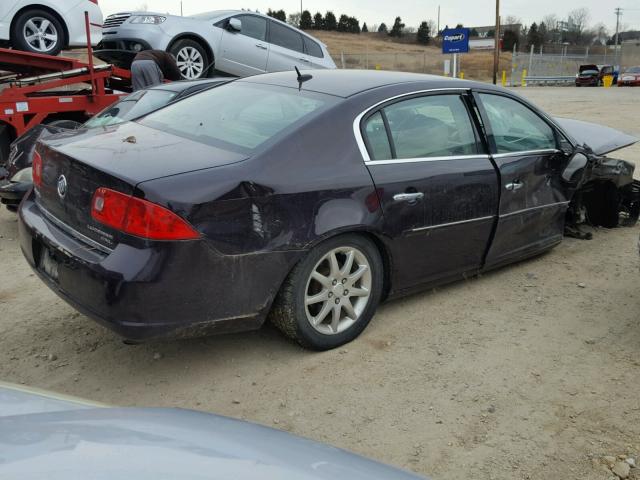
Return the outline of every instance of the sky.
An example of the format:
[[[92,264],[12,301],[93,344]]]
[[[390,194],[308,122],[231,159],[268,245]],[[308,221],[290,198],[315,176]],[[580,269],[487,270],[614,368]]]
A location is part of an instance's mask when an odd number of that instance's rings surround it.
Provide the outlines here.
[[[481,26],[495,23],[495,0],[450,0],[446,2],[423,0],[396,0],[392,2],[377,0],[302,0],[303,9],[314,12],[319,11],[323,13],[330,10],[337,14],[345,13],[356,17],[369,25],[384,23],[392,24],[395,17],[399,15],[407,26],[416,26],[423,20],[437,20],[438,4],[441,9],[441,27],[448,25],[452,27],[459,23],[469,26]],[[604,23],[612,33],[615,29],[616,18],[614,12],[614,7],[621,7],[624,11],[620,23],[630,29],[640,29],[640,3],[636,0],[622,0],[611,2],[603,0],[501,0],[501,14],[503,18],[510,15],[521,18],[524,24],[529,24],[548,14],[554,14],[563,19],[571,10],[582,7],[588,8],[590,12],[589,24]],[[219,9],[239,9],[243,8],[265,12],[269,9],[284,9],[287,14],[300,11],[300,0],[241,0],[242,2],[223,0],[182,0],[184,15]],[[180,0],[100,0],[100,5],[105,16],[113,13],[135,9],[146,5],[149,11],[155,11],[180,15]]]

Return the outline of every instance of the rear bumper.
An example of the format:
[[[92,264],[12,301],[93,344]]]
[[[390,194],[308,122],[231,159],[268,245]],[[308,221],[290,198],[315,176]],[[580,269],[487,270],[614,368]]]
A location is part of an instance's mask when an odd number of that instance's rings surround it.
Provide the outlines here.
[[[127,339],[137,341],[161,337],[189,337],[210,334],[235,332],[259,328],[265,320],[273,299],[294,260],[291,253],[271,253],[237,256],[225,256],[215,252],[205,240],[181,242],[154,242],[147,248],[140,249],[121,244],[108,253],[93,247],[46,219],[30,194],[22,203],[19,210],[19,233],[21,249],[27,261],[45,284],[73,307]],[[42,257],[49,254],[57,267],[57,278],[43,268]]]

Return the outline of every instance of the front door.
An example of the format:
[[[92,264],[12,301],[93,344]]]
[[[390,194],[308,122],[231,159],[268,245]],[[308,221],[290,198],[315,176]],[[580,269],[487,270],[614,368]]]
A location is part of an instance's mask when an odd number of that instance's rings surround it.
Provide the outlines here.
[[[570,158],[558,149],[558,134],[554,127],[528,106],[514,98],[494,93],[477,93],[475,97],[485,125],[493,159],[500,171],[501,187],[499,217],[494,240],[488,253],[486,261],[487,267],[497,266],[543,250],[560,242],[563,236],[565,215],[570,199],[570,190],[562,181],[560,175]]]
[[[391,235],[395,288],[399,290],[476,270],[480,267],[490,239],[498,203],[497,174],[487,154],[470,117],[466,93],[461,91],[413,96],[394,100],[365,115],[361,124],[361,130],[369,156],[365,160],[381,199],[386,233]]]
[[[232,17],[241,21],[241,31],[236,31],[227,26],[224,30],[221,41],[221,58],[216,59],[216,68],[232,75],[243,76],[249,76],[266,72],[269,49],[267,41],[267,19],[254,15],[245,14]]]

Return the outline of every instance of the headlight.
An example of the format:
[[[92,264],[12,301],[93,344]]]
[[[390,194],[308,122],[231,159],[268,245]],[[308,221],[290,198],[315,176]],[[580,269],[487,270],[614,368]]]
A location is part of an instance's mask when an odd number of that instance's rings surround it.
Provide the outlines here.
[[[20,183],[33,183],[32,171],[32,167],[28,167],[23,169],[19,171],[12,177],[9,180],[13,182]]]
[[[130,23],[137,24],[159,24],[163,23],[167,18],[163,16],[153,15],[140,15],[138,16],[133,16],[130,21]]]

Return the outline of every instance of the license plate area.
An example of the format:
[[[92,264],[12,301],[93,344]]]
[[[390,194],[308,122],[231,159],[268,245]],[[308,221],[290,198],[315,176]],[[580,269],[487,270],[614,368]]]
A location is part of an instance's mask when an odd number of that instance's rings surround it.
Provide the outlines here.
[[[38,269],[51,279],[56,282],[58,281],[59,271],[59,266],[60,262],[55,253],[45,246],[41,246],[38,264]]]

